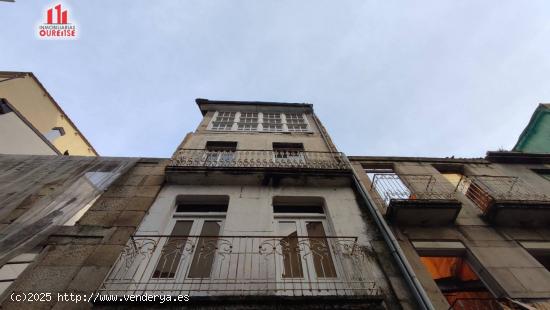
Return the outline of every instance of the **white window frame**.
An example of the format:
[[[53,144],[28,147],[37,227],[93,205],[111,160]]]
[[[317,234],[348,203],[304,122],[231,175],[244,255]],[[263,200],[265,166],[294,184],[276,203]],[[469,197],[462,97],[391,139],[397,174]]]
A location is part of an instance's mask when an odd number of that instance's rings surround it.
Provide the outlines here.
[[[206,129],[211,131],[226,132],[230,131],[235,132],[253,132],[276,133],[312,133],[311,126],[308,120],[306,113],[296,113],[276,111],[274,112],[270,112],[242,111],[244,112],[236,111],[215,111],[213,116]],[[231,112],[236,114],[233,119],[233,123],[230,129],[214,129],[214,124],[217,120],[218,116],[220,112]],[[289,130],[286,114],[294,114],[302,116],[303,123],[293,125],[305,125],[305,130]],[[280,130],[264,129],[264,123],[268,124],[264,119],[264,114],[280,114],[280,123],[268,123],[271,124],[280,124]],[[257,113],[257,123],[241,123],[241,117],[242,113]],[[239,129],[239,126],[244,124],[257,124],[256,127],[248,130]]]
[[[238,116],[238,112],[232,111],[215,111],[215,112],[210,122],[207,127],[208,130],[215,131],[223,132],[224,131],[231,131],[235,130],[235,124],[237,120]],[[220,113],[220,112],[225,113],[225,112],[230,113],[234,113],[234,115],[233,120],[232,120],[230,129],[214,129],[214,123],[218,122],[217,120]],[[225,123],[230,123],[228,122],[222,122]]]
[[[276,274],[276,280],[278,284],[278,291],[280,295],[286,295],[296,290],[306,290],[310,288],[312,280],[317,285],[319,285],[318,289],[326,291],[329,296],[331,293],[331,289],[334,289],[334,279],[340,279],[344,273],[341,269],[341,264],[338,263],[339,257],[334,253],[330,243],[330,239],[326,238],[329,243],[329,249],[333,264],[334,269],[336,273],[336,277],[318,277],[315,270],[312,255],[300,255],[302,266],[303,278],[282,278],[282,271],[284,270],[284,262],[281,254],[276,261],[276,269],[281,272]],[[325,231],[325,236],[334,236],[332,226],[327,218],[326,214],[298,213],[274,213],[274,231],[277,236],[281,236],[280,225],[281,222],[295,222],[297,227],[297,233],[299,237],[299,242],[309,243],[306,226],[307,222],[321,222]],[[338,290],[343,288],[337,288]]]
[[[164,237],[157,245],[156,249],[144,270],[142,279],[146,279],[143,289],[147,289],[151,286],[160,288],[165,287],[165,291],[160,291],[160,294],[172,294],[176,291],[184,291],[193,293],[196,295],[205,293],[197,290],[200,286],[203,279],[207,279],[213,282],[212,274],[207,278],[189,278],[188,275],[196,253],[196,248],[188,254],[187,259],[181,257],[177,267],[173,278],[154,278],[153,276],[158,263],[161,257],[163,247],[170,237]],[[176,212],[175,209],[173,215],[170,219],[169,223],[165,226],[164,235],[169,236],[171,233],[177,221],[193,221],[189,235],[196,236],[200,236],[203,226],[206,221],[220,221],[220,227],[219,236],[223,236],[226,218],[226,212]],[[211,269],[211,273],[217,268],[220,263],[215,255]],[[173,284],[182,285],[182,287],[174,287]],[[200,239],[197,237],[195,243]]]

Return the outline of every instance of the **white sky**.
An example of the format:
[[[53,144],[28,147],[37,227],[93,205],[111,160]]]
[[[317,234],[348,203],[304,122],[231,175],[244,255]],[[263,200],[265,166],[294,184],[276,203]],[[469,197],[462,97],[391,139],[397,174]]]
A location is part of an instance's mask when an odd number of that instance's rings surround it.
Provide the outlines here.
[[[437,156],[482,157],[486,150],[511,149],[539,102],[550,102],[550,1],[478,1],[455,0],[413,1],[359,1],[203,0],[63,1],[70,8],[68,20],[79,23],[80,38],[75,41],[39,41],[34,34],[36,25],[44,20],[45,9],[58,2],[17,0],[13,3],[0,3],[0,71],[33,71],[101,155],[169,157],[187,132],[194,130],[201,116],[193,100],[198,97],[212,99],[311,102],[339,149],[351,155]]]

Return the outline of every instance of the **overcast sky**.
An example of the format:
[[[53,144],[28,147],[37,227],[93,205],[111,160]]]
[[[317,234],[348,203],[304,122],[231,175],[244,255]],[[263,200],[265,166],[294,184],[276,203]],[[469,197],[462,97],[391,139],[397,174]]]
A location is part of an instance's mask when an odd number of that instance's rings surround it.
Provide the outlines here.
[[[304,1],[288,0],[211,1],[201,0],[63,1],[70,8],[69,19],[79,24],[80,38],[75,41],[40,41],[34,35],[36,25],[45,19],[45,8],[59,2],[17,0],[13,3],[0,2],[0,71],[32,71],[40,80],[101,155],[169,157],[186,133],[194,130],[201,116],[193,100],[198,97],[211,99],[310,102],[340,150],[350,155],[440,156],[481,157],[488,150],[511,149],[539,102],[550,102],[550,1],[464,1],[381,1]]]

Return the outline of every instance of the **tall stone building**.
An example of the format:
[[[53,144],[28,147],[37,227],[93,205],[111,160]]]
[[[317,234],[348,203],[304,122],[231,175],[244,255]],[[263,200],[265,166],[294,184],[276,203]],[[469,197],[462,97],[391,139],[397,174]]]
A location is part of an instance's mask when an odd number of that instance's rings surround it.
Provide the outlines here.
[[[197,104],[204,117],[195,132],[188,134],[170,159],[107,159],[96,166],[76,159],[74,177],[45,175],[32,200],[24,196],[25,210],[15,202],[4,224],[16,237],[23,226],[42,232],[45,223],[39,218],[20,220],[19,215],[28,209],[39,209],[59,193],[67,193],[68,179],[94,178],[97,173],[112,175],[112,180],[102,185],[106,190],[103,194],[93,191],[72,208],[54,209],[47,214],[49,235],[3,238],[13,250],[4,255],[5,266],[18,264],[23,255],[33,253],[32,260],[21,266],[21,272],[5,290],[3,306],[7,308],[22,306],[8,298],[12,292],[70,292],[101,297],[79,305],[83,307],[133,307],[139,304],[108,301],[114,296],[151,295],[189,296],[190,301],[170,305],[180,307],[218,309],[262,308],[267,309],[290,308],[320,309],[415,308],[416,303],[387,244],[355,185],[352,171],[345,156],[337,151],[310,104],[293,103],[213,101],[197,98]],[[45,307],[74,307],[75,303],[54,301],[38,304]],[[15,156],[2,158],[13,169],[21,159]],[[17,244],[33,244],[19,251]],[[65,200],[77,194],[71,189]],[[148,306],[166,306],[151,302]]]
[[[203,118],[194,132],[187,134],[171,158],[126,158],[61,156],[0,155],[0,302],[3,309],[175,308],[186,309],[547,309],[550,296],[550,159],[547,154],[490,151],[484,159],[426,158],[346,156],[337,150],[310,104],[265,102],[195,100]]]

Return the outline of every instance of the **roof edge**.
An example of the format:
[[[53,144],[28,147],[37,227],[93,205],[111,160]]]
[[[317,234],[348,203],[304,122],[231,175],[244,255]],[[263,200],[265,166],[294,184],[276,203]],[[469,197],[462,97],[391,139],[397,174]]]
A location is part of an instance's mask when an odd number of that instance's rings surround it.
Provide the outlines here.
[[[8,100],[4,98],[0,98],[0,101],[4,102],[21,121],[26,125],[49,147],[58,155],[62,155],[61,151],[59,150],[41,133],[40,132],[30,121],[26,119],[24,115],[17,110]]]
[[[39,86],[45,93],[52,102],[57,109],[65,116],[70,125],[74,127],[74,129],[78,132],[80,136],[89,147],[96,156],[100,156],[93,146],[88,140],[81,132],[80,129],[76,126],[68,115],[60,106],[55,100],[44,86],[34,74],[33,72],[29,72],[7,71],[0,71],[0,74],[27,75],[31,77]]]
[[[201,112],[204,116],[206,114],[206,110],[203,106],[211,104],[232,105],[249,105],[272,106],[295,107],[299,107],[309,109],[313,112],[313,104],[307,103],[300,103],[280,102],[258,101],[241,101],[219,100],[212,100],[201,98],[196,98],[195,101]]]
[[[550,154],[546,153],[527,153],[516,151],[488,151],[486,155],[486,159],[491,162],[496,163],[524,164],[546,164],[550,163]]]
[[[484,158],[462,158],[444,157],[446,158],[438,157],[415,157],[393,156],[348,156],[347,158],[351,161],[361,162],[364,161],[376,161],[399,162],[425,162],[448,163],[488,163]]]
[[[516,152],[520,152],[522,151],[518,150],[520,147],[524,146],[526,137],[532,130],[536,123],[543,113],[549,113],[550,111],[550,104],[544,103],[539,103],[539,104],[533,113],[527,125],[523,130],[518,139],[516,143],[512,149],[512,151]]]

